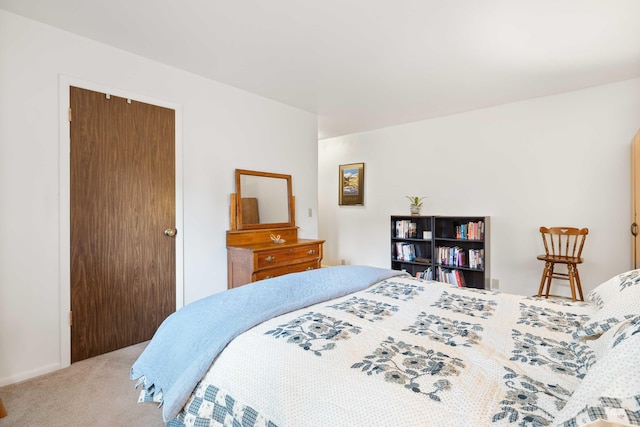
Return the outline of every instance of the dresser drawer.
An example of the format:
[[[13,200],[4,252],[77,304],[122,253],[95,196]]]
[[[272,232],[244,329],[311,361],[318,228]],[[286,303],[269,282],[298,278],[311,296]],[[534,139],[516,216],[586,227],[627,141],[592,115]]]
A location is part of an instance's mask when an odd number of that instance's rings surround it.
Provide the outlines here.
[[[286,274],[320,268],[323,255],[323,248],[324,240],[290,238],[283,244],[277,245],[272,242],[259,242],[243,245],[227,247],[227,262],[228,288],[234,288],[255,281]]]
[[[254,273],[252,277],[253,281],[261,280],[279,276],[290,273],[306,271],[315,269],[320,268],[320,262],[321,261],[317,260],[307,262],[267,269],[258,271]]]
[[[261,270],[267,268],[273,268],[279,266],[284,266],[292,263],[293,262],[303,262],[307,260],[317,260],[321,258],[322,253],[320,244],[313,244],[309,245],[306,245],[283,249],[277,249],[255,252],[256,260],[256,270]]]

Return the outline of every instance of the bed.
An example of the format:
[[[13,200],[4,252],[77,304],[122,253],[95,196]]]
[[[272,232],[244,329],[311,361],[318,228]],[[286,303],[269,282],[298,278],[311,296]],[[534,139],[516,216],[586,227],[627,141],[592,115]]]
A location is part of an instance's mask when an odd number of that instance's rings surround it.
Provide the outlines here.
[[[236,425],[241,426],[476,426],[493,425],[544,426],[640,425],[640,270],[629,271],[613,277],[590,292],[585,302],[533,298],[421,280],[397,271],[361,266],[339,266],[283,276],[229,290],[183,307],[165,321],[131,369],[131,378],[141,388],[139,402],[160,402],[165,422],[170,426]]]

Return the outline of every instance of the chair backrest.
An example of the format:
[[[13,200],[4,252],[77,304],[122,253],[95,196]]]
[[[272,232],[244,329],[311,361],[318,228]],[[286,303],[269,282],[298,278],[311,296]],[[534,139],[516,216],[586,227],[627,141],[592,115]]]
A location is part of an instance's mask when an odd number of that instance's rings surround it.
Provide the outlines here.
[[[588,233],[588,228],[584,228],[580,229],[572,227],[540,227],[540,232],[542,236],[546,254],[548,256],[558,256],[565,257],[580,258],[586,237]]]

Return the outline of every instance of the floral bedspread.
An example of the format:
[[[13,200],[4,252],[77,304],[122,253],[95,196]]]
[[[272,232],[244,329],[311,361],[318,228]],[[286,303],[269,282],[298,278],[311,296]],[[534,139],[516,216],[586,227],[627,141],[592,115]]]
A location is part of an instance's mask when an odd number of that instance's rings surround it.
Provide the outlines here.
[[[381,281],[365,290],[278,316],[249,330],[232,341],[216,359],[179,415],[168,425],[330,426],[422,426],[549,425],[595,361],[594,353],[586,344],[571,337],[578,325],[588,319],[596,309],[592,304],[547,300],[452,286],[403,276]]]

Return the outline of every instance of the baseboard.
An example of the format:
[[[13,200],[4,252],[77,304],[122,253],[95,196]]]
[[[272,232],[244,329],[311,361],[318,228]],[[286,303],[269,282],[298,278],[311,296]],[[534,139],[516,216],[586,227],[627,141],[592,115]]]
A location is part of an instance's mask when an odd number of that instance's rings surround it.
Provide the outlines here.
[[[3,378],[0,378],[0,387],[16,383],[23,381],[61,369],[60,364],[53,364],[38,369]]]

